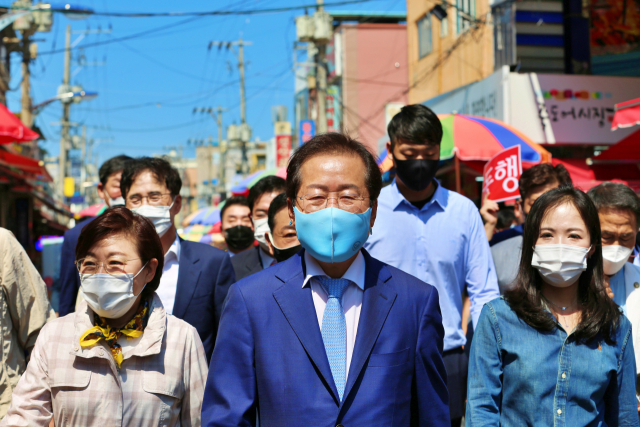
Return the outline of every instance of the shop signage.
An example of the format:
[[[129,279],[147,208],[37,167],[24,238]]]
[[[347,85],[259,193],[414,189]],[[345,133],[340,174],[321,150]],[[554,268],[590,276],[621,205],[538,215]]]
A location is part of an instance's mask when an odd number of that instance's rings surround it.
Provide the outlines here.
[[[291,135],[276,135],[276,165],[278,168],[282,167],[286,167],[291,153]]]
[[[303,144],[307,142],[315,136],[316,131],[315,122],[312,120],[301,120],[299,124],[299,144]]]
[[[488,198],[497,202],[501,202],[509,200],[514,200],[520,197],[518,182],[522,172],[520,145],[516,145],[500,152],[493,157],[485,164],[484,168],[483,195],[488,195]]]

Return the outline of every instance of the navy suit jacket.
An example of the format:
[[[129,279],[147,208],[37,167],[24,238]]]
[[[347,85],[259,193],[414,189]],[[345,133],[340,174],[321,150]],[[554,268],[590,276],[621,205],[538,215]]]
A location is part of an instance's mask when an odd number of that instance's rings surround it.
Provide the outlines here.
[[[213,351],[224,302],[230,287],[235,281],[234,271],[228,254],[221,250],[205,244],[180,239],[181,247],[176,295],[172,312],[174,316],[183,320],[196,328],[202,341],[208,362]]]
[[[72,228],[66,231],[64,235],[64,239],[61,250],[59,278],[60,282],[60,292],[58,312],[60,317],[64,316],[75,311],[76,299],[80,284],[79,274],[75,265],[75,251],[78,239],[82,229],[95,218],[91,217],[77,224]]]
[[[442,358],[444,332],[436,289],[401,271],[376,260],[363,250],[366,266],[365,287],[356,340],[343,399],[340,403],[324,347],[310,287],[302,287],[305,276],[303,250],[288,260],[240,281],[231,287],[222,316],[216,345],[212,357],[203,401],[202,426],[233,427],[255,426],[258,412],[260,427],[285,426],[344,427],[401,426],[429,426],[450,427],[445,369]]]
[[[234,268],[235,276],[238,281],[262,270],[263,268],[259,252],[261,250],[259,246],[257,246],[239,253],[232,257],[231,256],[231,261]]]

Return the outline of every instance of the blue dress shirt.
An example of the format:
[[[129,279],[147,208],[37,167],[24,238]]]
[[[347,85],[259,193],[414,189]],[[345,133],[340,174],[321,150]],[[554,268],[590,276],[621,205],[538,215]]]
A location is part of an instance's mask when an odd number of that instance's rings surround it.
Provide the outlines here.
[[[485,305],[474,335],[469,362],[466,426],[540,427],[609,426],[638,426],[638,416],[635,393],[636,372],[634,350],[631,337],[631,323],[625,316],[621,316],[619,325],[612,335],[616,344],[608,345],[600,336],[587,344],[579,344],[559,326],[549,332],[538,331],[521,320],[504,299],[498,299]]]
[[[610,278],[610,285],[611,289],[614,294],[614,302],[620,306],[624,314],[626,315],[626,304],[627,294],[625,280],[625,269],[623,265],[623,268]]]
[[[437,288],[445,332],[444,351],[463,346],[467,342],[461,326],[462,298],[465,287],[471,300],[471,312],[474,328],[477,323],[483,304],[499,296],[497,278],[483,224],[476,206],[467,198],[444,188],[435,180],[437,187],[431,200],[420,209],[408,202],[400,192],[395,181],[383,189],[379,197],[376,221],[365,247],[373,257],[400,269]]]

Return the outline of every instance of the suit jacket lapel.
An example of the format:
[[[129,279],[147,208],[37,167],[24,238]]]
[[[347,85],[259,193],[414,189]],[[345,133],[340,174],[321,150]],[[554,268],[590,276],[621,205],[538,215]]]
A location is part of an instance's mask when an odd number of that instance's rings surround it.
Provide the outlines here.
[[[247,276],[258,272],[262,270],[263,268],[261,260],[259,250],[260,252],[260,247],[256,247],[251,250],[252,255],[247,258],[247,263],[245,264],[245,268],[248,272]]]
[[[192,251],[192,246],[190,243],[180,239],[181,246],[176,294],[172,314],[179,318],[184,318],[188,306],[197,285],[201,270],[198,265],[199,257],[195,251]]]
[[[367,252],[363,250],[366,265],[365,286],[359,324],[344,395],[343,402],[346,400],[375,344],[397,295],[395,291],[385,284],[392,276],[382,263],[372,258]]]
[[[333,379],[320,330],[310,287],[301,288],[304,281],[303,256],[303,251],[293,257],[276,273],[276,277],[284,282],[283,286],[277,289],[273,294],[283,313],[315,367],[320,374],[325,385],[332,393],[337,404],[340,399]]]

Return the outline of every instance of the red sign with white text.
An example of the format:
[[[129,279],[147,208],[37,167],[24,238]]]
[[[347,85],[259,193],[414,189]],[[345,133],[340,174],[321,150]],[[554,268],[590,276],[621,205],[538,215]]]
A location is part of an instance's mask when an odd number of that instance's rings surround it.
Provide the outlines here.
[[[276,135],[276,165],[278,168],[287,166],[288,161],[291,153],[291,135]]]
[[[483,187],[483,194],[488,194],[488,199],[498,202],[513,200],[520,198],[518,182],[522,172],[522,166],[520,148],[520,144],[504,150],[497,154],[485,164],[483,174],[484,178]]]

